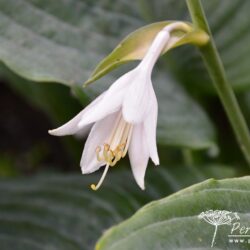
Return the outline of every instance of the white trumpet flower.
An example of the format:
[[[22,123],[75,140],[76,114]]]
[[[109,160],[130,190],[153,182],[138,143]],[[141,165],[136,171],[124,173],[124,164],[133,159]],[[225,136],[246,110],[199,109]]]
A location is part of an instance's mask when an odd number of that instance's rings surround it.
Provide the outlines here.
[[[167,26],[158,33],[142,61],[136,68],[125,74],[115,81],[108,90],[103,93],[75,117],[64,125],[56,129],[48,131],[51,135],[62,136],[80,133],[92,124],[92,127],[84,148],[80,164],[83,174],[91,173],[97,170],[102,166],[106,165],[103,175],[97,185],[92,184],[91,188],[96,191],[101,185],[106,175],[109,168],[113,166],[128,153],[132,169],[133,174],[138,185],[144,190],[144,178],[149,158],[151,158],[155,165],[159,165],[159,159],[157,150],[156,135],[158,108],[157,100],[153,88],[151,80],[151,73],[156,62],[161,53],[170,40],[170,32],[184,23],[177,22]]]

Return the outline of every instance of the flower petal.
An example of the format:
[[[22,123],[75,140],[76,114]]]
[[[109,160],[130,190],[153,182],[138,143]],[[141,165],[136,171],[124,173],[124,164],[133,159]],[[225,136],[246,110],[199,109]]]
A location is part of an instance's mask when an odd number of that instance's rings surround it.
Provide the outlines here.
[[[170,38],[170,34],[168,30],[163,29],[157,34],[152,43],[146,54],[140,64],[139,67],[141,67],[151,75],[153,68],[157,60],[164,48],[165,47],[168,45]]]
[[[90,124],[89,124],[85,126],[74,134],[75,137],[79,139],[84,138],[86,138],[88,134],[89,134],[91,129],[93,125],[93,123],[92,123]]]
[[[136,123],[141,123],[144,119],[144,118],[150,107],[150,101],[152,85],[151,78],[151,74],[154,66],[163,49],[169,41],[170,35],[168,30],[164,29],[158,33],[155,38],[145,56],[141,62],[136,68],[135,71],[137,72],[136,76],[130,86],[124,98],[123,105],[123,114],[124,118],[127,122],[135,124]]]
[[[56,136],[60,136],[71,135],[77,133],[82,134],[89,129],[89,126],[85,128],[86,127],[81,127],[80,129],[77,125],[81,120],[84,115],[90,110],[93,108],[101,101],[105,94],[105,92],[100,95],[86,107],[77,115],[72,119],[65,124],[56,129],[52,130],[48,130],[49,134]]]
[[[105,165],[105,161],[101,162],[97,161],[96,152],[96,148],[99,146],[103,146],[103,144],[107,143],[107,141],[109,137],[116,119],[118,115],[118,112],[108,116],[94,124],[88,137],[84,148],[80,164],[82,171],[83,174],[85,174],[93,172],[97,170],[102,166]]]
[[[129,85],[131,81],[135,74],[134,70],[133,70],[129,72],[120,77],[118,80],[114,82],[106,92],[102,100],[97,105],[87,112],[84,115],[78,125],[80,127],[85,126],[85,125],[102,119],[106,116],[115,112],[119,109],[120,109],[126,89]]]
[[[141,123],[144,119],[145,115],[148,111],[149,107],[148,103],[150,95],[150,85],[152,85],[151,80],[149,75],[140,68],[136,68],[138,73],[136,77],[135,77],[126,91],[126,95],[124,96],[123,105],[123,115],[125,120],[130,123],[134,124]]]
[[[139,124],[134,126],[131,141],[129,147],[129,155],[132,171],[135,179],[137,183],[140,187],[141,189],[145,189],[144,183],[144,179],[147,166],[149,158],[148,148],[145,139],[143,125]]]
[[[150,95],[151,96],[149,100],[150,109],[147,116],[146,117],[143,125],[144,125],[145,136],[147,145],[148,146],[149,154],[151,158],[155,165],[159,165],[159,158],[157,148],[156,132],[157,128],[158,107],[158,105],[157,100],[153,89],[153,87]]]

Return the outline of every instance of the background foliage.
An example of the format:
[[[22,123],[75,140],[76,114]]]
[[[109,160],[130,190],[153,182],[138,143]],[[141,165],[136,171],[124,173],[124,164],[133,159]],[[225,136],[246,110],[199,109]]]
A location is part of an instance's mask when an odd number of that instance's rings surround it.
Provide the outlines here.
[[[153,76],[153,80],[159,102],[158,138],[161,163],[159,168],[153,168],[146,174],[147,186],[146,192],[140,191],[133,182],[129,165],[126,161],[112,173],[100,192],[96,193],[91,192],[88,187],[99,176],[80,176],[78,164],[83,142],[70,138],[57,139],[47,136],[47,130],[60,125],[74,115],[94,97],[106,88],[112,81],[136,63],[125,65],[86,88],[82,89],[82,83],[87,80],[95,66],[128,34],[138,28],[152,22],[166,20],[189,20],[185,1],[162,0],[156,1],[143,0],[127,1],[120,0],[116,1],[65,0],[56,1],[42,0],[0,0],[0,47],[1,107],[0,126],[2,133],[0,159],[0,174],[2,178],[0,185],[0,245],[1,249],[92,249],[95,242],[107,228],[130,216],[140,207],[150,201],[164,197],[187,186],[204,180],[210,177],[222,178],[246,175],[250,172],[241,156],[224,112],[214,92],[211,82],[197,51],[193,46],[185,46],[170,52],[160,60]],[[250,101],[248,90],[250,86],[249,56],[250,48],[249,18],[250,2],[246,0],[230,1],[211,0],[203,1],[204,7],[230,82],[237,94],[247,119],[249,120]],[[239,182],[240,195],[235,195],[234,185],[237,181],[225,181],[232,189],[227,190],[234,206],[229,208],[245,214],[249,207],[246,194],[248,187],[247,179]],[[216,197],[208,198],[207,203],[195,205],[197,197],[192,198],[193,213],[213,207],[219,209]],[[185,206],[192,204],[185,199],[180,201]],[[209,247],[209,238],[202,247]],[[203,191],[199,200],[206,199]]]

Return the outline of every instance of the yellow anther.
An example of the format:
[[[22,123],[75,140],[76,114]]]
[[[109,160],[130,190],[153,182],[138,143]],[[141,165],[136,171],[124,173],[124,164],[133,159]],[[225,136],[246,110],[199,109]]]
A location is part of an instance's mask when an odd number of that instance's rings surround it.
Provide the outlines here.
[[[114,157],[110,163],[110,166],[113,166],[121,159],[123,151],[124,146],[123,145],[119,145],[115,150],[113,153],[114,155]]]
[[[101,147],[99,145],[96,149],[96,153],[99,153],[101,151]]]
[[[105,161],[108,163],[112,160],[113,156],[111,149],[110,151],[110,146],[107,144],[105,144],[104,147],[103,156]]]
[[[105,151],[109,151],[110,147],[110,145],[108,144],[104,144],[104,149]]]
[[[110,166],[114,166],[118,161],[126,155],[130,141],[131,137],[132,131],[133,126],[125,121],[122,116],[122,115],[121,111],[117,118],[112,131],[107,141],[109,143],[106,143],[102,146],[98,146],[96,149],[97,160],[103,162],[104,162]],[[95,186],[92,185],[92,189],[95,189]]]
[[[100,161],[104,161],[111,166],[114,166],[121,158],[125,157],[127,151],[126,150],[127,146],[127,142],[118,145],[115,150],[111,150],[109,144],[104,144],[103,149],[102,155],[100,155],[101,149],[101,148],[99,145],[96,149],[97,160]]]
[[[118,147],[120,151],[123,151],[126,145],[127,144],[123,143],[118,146]]]
[[[99,161],[103,161],[104,160],[103,157],[100,156],[101,148],[99,145],[96,149],[96,154],[98,162]]]
[[[121,152],[118,152],[115,157],[110,163],[111,168],[112,167],[116,165],[115,164],[121,159]]]

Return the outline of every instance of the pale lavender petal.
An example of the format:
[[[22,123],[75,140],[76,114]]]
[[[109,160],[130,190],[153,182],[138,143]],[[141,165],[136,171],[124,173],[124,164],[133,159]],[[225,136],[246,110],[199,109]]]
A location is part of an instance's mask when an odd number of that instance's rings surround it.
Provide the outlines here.
[[[165,30],[162,30],[157,34],[152,43],[146,54],[140,64],[139,67],[141,67],[151,75],[153,68],[157,60],[164,48],[169,42],[170,36],[169,31]]]
[[[91,129],[93,125],[93,123],[89,124],[85,126],[73,135],[75,136],[75,137],[79,139],[84,138],[86,138],[88,134],[89,134]]]
[[[158,107],[158,105],[156,97],[153,89],[152,89],[149,101],[151,107],[148,114],[145,118],[144,124],[145,136],[146,143],[147,143],[150,156],[155,165],[159,165],[159,158],[157,148],[156,132],[157,128]]]
[[[170,33],[168,29],[164,29],[158,33],[152,43],[146,54],[141,62],[135,70],[137,73],[130,85],[124,98],[123,105],[123,114],[124,118],[127,122],[135,124],[143,122],[144,118],[148,111],[150,107],[149,101],[151,92],[152,85],[151,80],[151,74],[154,66],[163,49],[167,44],[170,37]]]
[[[97,161],[96,153],[96,149],[98,146],[102,146],[106,143],[107,143],[115,122],[118,115],[118,112],[117,112],[110,115],[108,116],[94,124],[88,137],[84,148],[80,164],[82,171],[83,174],[85,174],[93,172],[97,170],[102,166],[105,165],[105,162],[101,162]]]
[[[134,70],[132,70],[121,77],[114,83],[111,86],[106,92],[105,95],[101,101],[101,102],[92,109],[85,113],[78,125],[80,127],[85,126],[85,125],[102,119],[106,116],[115,112],[121,108],[122,103],[125,92],[126,94],[126,89],[130,84],[132,78],[134,78]]]
[[[77,125],[81,120],[84,115],[90,110],[96,106],[102,99],[105,94],[105,92],[100,95],[94,100],[77,115],[72,119],[63,125],[56,129],[47,131],[52,135],[59,136],[72,135],[76,133],[80,133],[84,131],[85,129],[84,127],[79,128]],[[85,128],[87,129],[89,128]]]
[[[144,179],[147,166],[149,158],[148,148],[145,139],[143,126],[142,124],[138,124],[133,127],[133,132],[128,152],[129,152],[129,156],[132,170],[134,177],[138,185],[139,185],[141,189],[145,189],[144,183]]]
[[[126,91],[126,95],[124,96],[123,105],[123,113],[124,119],[128,122],[133,124],[137,124],[142,122],[149,109],[149,105],[148,101],[150,97],[150,86],[152,85],[151,81],[150,76],[147,75],[147,72],[141,72],[142,70],[141,68],[138,72],[137,76],[135,77]]]

